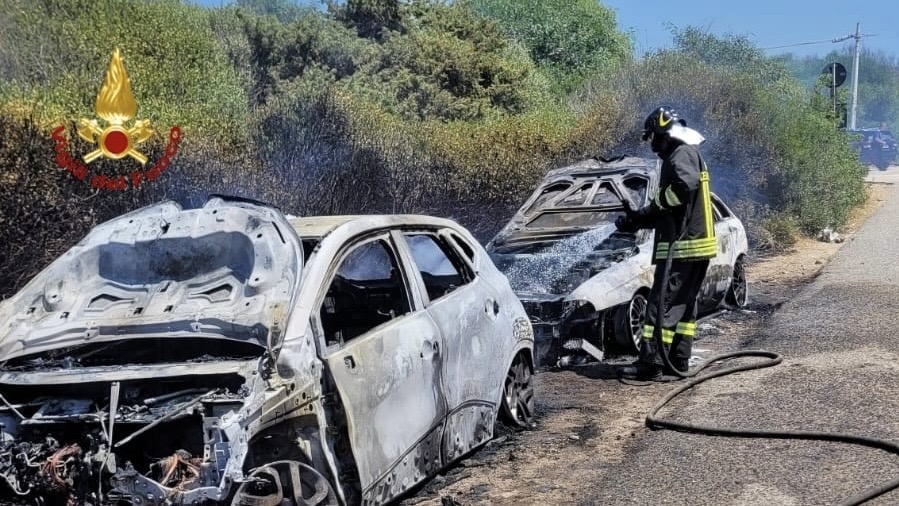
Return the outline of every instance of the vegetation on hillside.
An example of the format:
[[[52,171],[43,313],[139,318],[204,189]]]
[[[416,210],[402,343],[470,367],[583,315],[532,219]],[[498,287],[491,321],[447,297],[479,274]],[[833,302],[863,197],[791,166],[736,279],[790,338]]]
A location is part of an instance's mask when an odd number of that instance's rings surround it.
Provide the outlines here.
[[[630,153],[652,156],[637,138],[645,113],[660,104],[670,104],[709,138],[703,150],[713,171],[714,190],[726,196],[750,225],[756,245],[770,244],[800,228],[808,231],[844,224],[848,210],[863,199],[863,171],[844,134],[833,127],[826,101],[794,77],[795,65],[766,57],[743,37],[715,37],[692,27],[675,32],[675,47],[635,60],[627,36],[618,30],[612,11],[593,1],[529,0],[349,0],[330,3],[322,10],[299,7],[288,0],[240,0],[209,10],[177,0],[0,0],[0,171],[0,258],[0,298],[10,293],[99,222],[166,197],[196,207],[211,193],[228,193],[268,201],[293,214],[416,212],[453,217],[485,239],[501,226],[548,169],[586,157]],[[158,180],[124,192],[97,191],[56,167],[51,129],[64,124],[73,154],[93,149],[76,136],[75,120],[95,117],[94,105],[112,50],[121,48],[141,118],[148,118],[160,133],[177,124],[185,137],[171,167]],[[126,173],[140,166],[128,159],[90,163],[95,173]],[[152,161],[160,158],[166,140],[159,135],[142,148]]]

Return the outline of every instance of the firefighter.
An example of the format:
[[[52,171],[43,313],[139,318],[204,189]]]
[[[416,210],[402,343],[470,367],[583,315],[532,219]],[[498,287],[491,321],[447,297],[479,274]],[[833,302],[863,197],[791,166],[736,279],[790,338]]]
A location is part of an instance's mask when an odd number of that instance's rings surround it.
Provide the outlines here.
[[[644,124],[643,141],[649,140],[652,151],[662,159],[658,193],[647,207],[628,211],[615,222],[618,230],[631,233],[641,228],[653,228],[656,235],[652,261],[656,265],[654,280],[650,295],[639,358],[633,365],[619,369],[619,375],[626,378],[646,380],[661,380],[665,371],[661,353],[667,353],[672,367],[686,373],[696,330],[697,304],[696,299],[708,268],[710,259],[716,255],[717,249],[709,188],[709,174],[697,146],[705,140],[669,107],[659,107],[648,116]],[[664,283],[666,288],[662,305],[662,322],[657,321],[659,298]],[[659,350],[654,336],[656,325],[661,327],[663,349]],[[672,256],[670,272],[665,272],[669,250]]]

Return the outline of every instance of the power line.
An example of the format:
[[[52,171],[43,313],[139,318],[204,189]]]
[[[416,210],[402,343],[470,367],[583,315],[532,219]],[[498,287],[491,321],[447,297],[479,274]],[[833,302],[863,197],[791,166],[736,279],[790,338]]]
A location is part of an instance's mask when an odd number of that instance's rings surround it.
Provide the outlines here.
[[[784,45],[761,48],[763,50],[769,50],[811,45],[830,43],[837,43],[852,39],[856,37],[855,33],[846,36],[833,39],[806,42]],[[876,36],[879,34],[860,34],[859,37],[869,37]]]
[[[764,50],[769,50],[785,48],[801,46],[810,45],[829,43],[834,43],[834,40],[823,40],[821,41],[805,42],[793,44],[777,46],[761,48]]]

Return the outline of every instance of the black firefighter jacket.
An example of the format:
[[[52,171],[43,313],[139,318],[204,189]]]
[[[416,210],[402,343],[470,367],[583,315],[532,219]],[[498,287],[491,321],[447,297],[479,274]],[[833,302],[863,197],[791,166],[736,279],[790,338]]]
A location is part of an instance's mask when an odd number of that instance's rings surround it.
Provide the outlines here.
[[[655,243],[653,257],[653,264],[666,260],[669,248],[673,248],[673,259],[684,261],[708,259],[716,255],[717,249],[711,205],[709,177],[708,171],[697,147],[686,144],[678,144],[667,156],[663,156],[658,193],[653,200],[641,221],[641,225],[655,228]]]

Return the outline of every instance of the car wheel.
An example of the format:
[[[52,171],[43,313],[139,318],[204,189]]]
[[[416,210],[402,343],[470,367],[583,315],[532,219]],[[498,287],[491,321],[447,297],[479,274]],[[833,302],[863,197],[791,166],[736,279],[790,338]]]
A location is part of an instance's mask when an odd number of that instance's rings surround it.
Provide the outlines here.
[[[748,284],[746,276],[745,265],[743,257],[737,259],[734,266],[731,283],[726,295],[726,302],[731,305],[740,308],[746,307],[748,300]]]
[[[523,353],[518,353],[507,374],[504,384],[502,403],[502,411],[505,418],[514,425],[524,428],[532,428],[534,421],[534,389],[532,381],[533,373],[533,367]]]
[[[639,353],[643,340],[643,327],[645,322],[648,304],[645,292],[638,292],[632,298],[629,303],[619,306],[615,315],[615,335],[618,343],[627,353]]]

